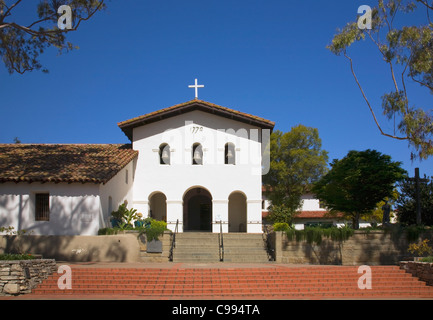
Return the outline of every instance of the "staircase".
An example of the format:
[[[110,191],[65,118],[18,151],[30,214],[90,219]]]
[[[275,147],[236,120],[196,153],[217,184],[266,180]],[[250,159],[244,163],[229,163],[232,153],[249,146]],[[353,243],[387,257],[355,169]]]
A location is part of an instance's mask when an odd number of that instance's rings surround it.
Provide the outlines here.
[[[264,267],[250,268],[246,267],[242,268],[212,267],[200,268],[184,266],[161,268],[112,268],[72,267],[72,289],[60,290],[56,284],[61,275],[56,273],[52,275],[35,289],[27,297],[32,299],[43,298],[78,298],[85,299],[90,297],[123,298],[131,297],[147,299],[183,299],[187,298],[198,299],[307,299],[323,299],[394,298],[399,299],[406,298],[433,298],[433,288],[395,266],[372,266],[372,289],[359,290],[357,282],[360,276],[357,266],[278,266],[268,264]]]
[[[173,262],[193,262],[208,263],[220,261],[219,234],[214,233],[186,232],[176,234],[176,245],[173,256]],[[228,262],[263,263],[269,261],[262,234],[232,233],[225,233],[223,237],[224,250],[223,261]]]
[[[176,246],[173,255],[173,262],[196,262],[203,263],[216,262],[220,261],[219,254],[219,234],[215,233],[197,232],[185,232],[176,234]]]
[[[224,262],[229,262],[262,263],[269,262],[269,260],[262,234],[231,233],[223,234],[224,244]]]

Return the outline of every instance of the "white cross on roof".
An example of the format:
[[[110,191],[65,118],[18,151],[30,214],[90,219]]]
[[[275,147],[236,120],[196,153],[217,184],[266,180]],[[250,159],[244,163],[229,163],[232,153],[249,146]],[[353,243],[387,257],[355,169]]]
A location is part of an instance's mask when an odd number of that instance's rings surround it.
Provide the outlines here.
[[[187,86],[190,88],[195,88],[195,99],[198,99],[198,88],[202,88],[205,86],[203,85],[198,85],[198,82],[196,78],[195,81],[195,85],[191,85]]]

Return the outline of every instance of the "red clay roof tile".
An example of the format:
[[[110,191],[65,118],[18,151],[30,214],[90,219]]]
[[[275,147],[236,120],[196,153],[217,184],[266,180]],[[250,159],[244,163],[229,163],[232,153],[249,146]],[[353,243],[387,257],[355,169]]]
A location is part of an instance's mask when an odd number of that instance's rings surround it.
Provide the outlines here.
[[[138,155],[138,151],[132,150],[131,145],[113,144],[0,144],[0,183],[7,182],[52,182],[56,183],[65,182],[72,183],[76,182],[83,183],[106,183],[116,174]]]

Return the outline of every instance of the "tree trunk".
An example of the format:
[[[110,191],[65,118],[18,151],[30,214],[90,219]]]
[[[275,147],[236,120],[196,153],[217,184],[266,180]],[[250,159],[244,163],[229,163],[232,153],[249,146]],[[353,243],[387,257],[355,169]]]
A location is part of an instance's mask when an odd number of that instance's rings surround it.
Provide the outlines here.
[[[352,222],[353,224],[353,228],[354,230],[358,230],[359,228],[359,223],[360,215],[359,213],[355,213],[353,216]]]

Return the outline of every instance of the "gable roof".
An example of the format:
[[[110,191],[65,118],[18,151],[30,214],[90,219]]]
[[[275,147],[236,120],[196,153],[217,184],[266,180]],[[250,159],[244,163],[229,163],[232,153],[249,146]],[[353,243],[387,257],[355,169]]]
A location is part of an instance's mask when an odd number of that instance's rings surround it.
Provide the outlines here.
[[[115,144],[0,144],[0,183],[9,182],[52,182],[57,183],[64,182],[73,183],[77,182],[82,183],[106,183],[131,161],[138,156],[138,151],[132,150],[131,145]]]
[[[184,113],[196,110],[199,110],[231,119],[257,126],[264,129],[268,129],[272,130],[275,124],[274,122],[266,119],[242,112],[217,105],[212,103],[197,99],[189,101],[166,108],[118,123],[118,125],[129,139],[132,141],[132,134],[133,128],[158,121]]]

